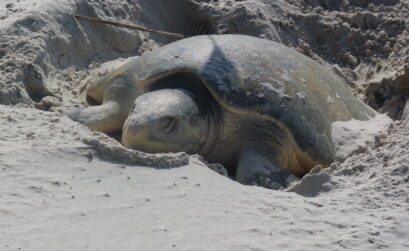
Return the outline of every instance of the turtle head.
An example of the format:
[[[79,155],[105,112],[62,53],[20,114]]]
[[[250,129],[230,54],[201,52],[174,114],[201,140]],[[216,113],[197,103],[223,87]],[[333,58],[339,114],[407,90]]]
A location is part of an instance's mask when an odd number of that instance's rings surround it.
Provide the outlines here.
[[[181,89],[163,89],[146,93],[140,96],[135,100],[134,105],[123,127],[122,142],[126,147],[150,153],[169,152],[176,152],[199,153],[206,142],[212,125],[209,112],[205,109],[197,102],[192,94],[185,90]]]

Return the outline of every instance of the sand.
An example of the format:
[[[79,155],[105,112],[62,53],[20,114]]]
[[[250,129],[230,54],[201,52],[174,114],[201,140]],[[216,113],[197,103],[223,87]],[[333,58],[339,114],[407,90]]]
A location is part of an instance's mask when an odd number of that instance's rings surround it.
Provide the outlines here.
[[[409,248],[409,111],[405,108],[409,85],[409,39],[408,28],[409,4],[405,1],[390,1],[387,6],[380,1],[353,0],[347,1],[201,1],[185,0],[163,1],[134,0],[130,1],[110,0],[100,1],[4,0],[0,5],[0,250],[312,250],[364,250],[375,249],[404,250]],[[75,21],[73,13],[128,22],[161,30],[189,35],[208,33],[241,33],[278,41],[296,49],[320,62],[344,78],[356,95],[384,115],[361,135],[348,135],[346,129],[360,127],[354,120],[338,125],[340,140],[348,148],[340,160],[324,170],[317,168],[284,191],[275,191],[253,186],[244,186],[214,171],[198,156],[189,156],[183,153],[151,156],[122,148],[115,140],[89,130],[65,116],[67,110],[85,104],[83,88],[88,76],[103,73],[107,69],[176,39],[114,27]]]

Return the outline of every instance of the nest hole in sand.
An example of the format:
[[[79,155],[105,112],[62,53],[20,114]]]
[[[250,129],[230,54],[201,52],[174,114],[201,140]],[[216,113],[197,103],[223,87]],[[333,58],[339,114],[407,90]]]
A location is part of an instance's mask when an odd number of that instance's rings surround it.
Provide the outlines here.
[[[151,16],[160,17],[160,27],[156,27],[164,30],[183,34],[187,37],[189,36],[205,34],[212,34],[216,33],[216,28],[207,8],[203,8],[203,6],[193,1],[183,0],[169,1],[163,0],[155,4],[149,3],[149,1],[141,1],[141,8],[148,12],[154,14]],[[164,39],[156,35],[152,35],[156,38]]]
[[[409,67],[405,67],[403,71],[392,76],[383,78],[379,81],[376,81],[369,83],[365,91],[365,102],[380,113],[385,113],[393,119],[396,120],[400,120],[405,106],[409,99]]]

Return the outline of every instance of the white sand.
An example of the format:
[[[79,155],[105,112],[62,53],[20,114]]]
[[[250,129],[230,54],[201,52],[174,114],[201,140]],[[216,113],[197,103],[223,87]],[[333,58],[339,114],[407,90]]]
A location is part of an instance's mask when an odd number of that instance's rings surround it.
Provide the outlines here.
[[[204,16],[220,16],[212,32],[236,32],[274,39],[295,47],[291,31],[296,16],[333,15],[331,11],[308,8],[277,2],[270,4],[260,1],[218,2],[181,0],[175,1],[129,1],[111,0],[99,1],[5,0],[0,3],[0,104],[0,132],[0,250],[309,250],[372,250],[376,249],[399,250],[409,249],[409,131],[397,122],[393,122],[390,128],[373,133],[360,142],[364,150],[320,172],[307,175],[288,192],[267,190],[259,187],[243,186],[211,170],[195,156],[190,157],[188,165],[171,168],[155,168],[110,160],[94,146],[84,144],[84,139],[98,139],[87,128],[61,115],[61,111],[83,102],[81,87],[89,72],[104,62],[137,55],[172,40],[158,36],[93,24],[79,23],[72,18],[73,13],[118,19],[167,31],[193,33],[203,26],[198,20]],[[299,49],[326,64],[335,64],[344,57],[340,54],[327,52],[311,40],[309,50],[304,42]],[[402,72],[400,67],[389,62],[404,62],[405,58],[396,52],[392,58],[377,56],[381,65],[398,73],[395,83],[391,77],[389,84],[399,83]],[[347,79],[351,76],[350,64],[355,64],[354,58],[347,57],[349,64],[340,64]],[[387,102],[382,107],[395,116],[392,107],[395,93],[386,97]],[[352,5],[339,15],[352,15],[362,10]],[[370,65],[365,56],[355,53],[362,67]],[[43,98],[45,91],[41,86],[48,88],[56,96]],[[403,15],[402,7],[398,4],[389,8]],[[362,92],[370,101],[373,87]],[[359,92],[362,75],[358,75],[355,91]],[[391,12],[375,5],[376,12]],[[405,40],[404,32],[398,34],[398,40]],[[379,27],[388,27],[381,17]],[[380,71],[372,77],[376,78],[385,73]],[[307,33],[310,29],[297,25]],[[285,18],[287,12],[291,12],[290,18]],[[364,10],[373,8],[365,5]]]
[[[301,184],[308,187],[315,186],[326,176],[331,177],[318,188],[319,194],[312,197],[305,197],[289,192],[273,191],[257,187],[243,186],[210,170],[193,156],[189,165],[177,168],[158,169],[102,160],[96,155],[94,150],[80,142],[81,138],[89,137],[90,133],[85,127],[52,113],[23,108],[0,107],[1,130],[0,139],[1,167],[0,185],[1,189],[0,206],[1,230],[0,241],[2,250],[97,250],[170,250],[174,244],[177,250],[268,250],[275,248],[311,250],[315,248],[334,250],[345,248],[359,250],[387,247],[391,249],[402,249],[408,245],[407,239],[409,220],[407,195],[409,191],[407,184],[409,171],[402,155],[409,156],[409,148],[404,148],[402,152],[391,154],[386,162],[391,166],[383,169],[383,160],[389,153],[386,146],[378,148],[370,154],[357,156],[337,168],[309,176],[316,180],[305,179]]]
[[[335,159],[338,161],[343,161],[349,156],[355,153],[360,153],[366,151],[368,146],[375,142],[375,137],[383,132],[387,131],[392,121],[389,117],[384,114],[378,114],[373,118],[368,121],[361,121],[354,119],[347,121],[338,121],[332,123],[332,139],[335,146],[335,152],[336,150]]]

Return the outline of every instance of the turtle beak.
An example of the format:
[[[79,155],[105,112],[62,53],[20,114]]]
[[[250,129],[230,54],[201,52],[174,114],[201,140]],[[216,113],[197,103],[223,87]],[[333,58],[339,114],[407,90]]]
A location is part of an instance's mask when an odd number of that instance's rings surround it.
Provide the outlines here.
[[[149,113],[136,113],[129,117],[125,123],[123,128],[122,141],[123,145],[128,148],[141,150],[142,151],[151,153],[164,152],[170,151],[169,147],[170,143],[169,138],[176,135],[179,128],[179,118],[168,116],[160,116],[160,114],[154,114],[147,112]]]
[[[141,121],[136,119],[132,117],[129,117],[126,121],[123,128],[122,138],[122,142],[124,146],[128,148],[135,149],[136,147],[135,143],[138,142],[144,141],[150,137],[149,123],[146,122],[148,121]]]

